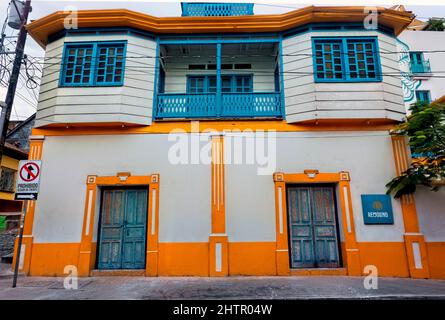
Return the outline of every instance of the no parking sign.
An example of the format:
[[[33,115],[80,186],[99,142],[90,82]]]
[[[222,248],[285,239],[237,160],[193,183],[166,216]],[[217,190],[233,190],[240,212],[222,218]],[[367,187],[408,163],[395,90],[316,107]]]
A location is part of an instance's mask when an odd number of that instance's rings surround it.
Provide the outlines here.
[[[17,184],[15,196],[15,200],[36,200],[39,190],[39,186],[41,170],[41,160],[24,160],[19,162],[19,167],[18,171]]]

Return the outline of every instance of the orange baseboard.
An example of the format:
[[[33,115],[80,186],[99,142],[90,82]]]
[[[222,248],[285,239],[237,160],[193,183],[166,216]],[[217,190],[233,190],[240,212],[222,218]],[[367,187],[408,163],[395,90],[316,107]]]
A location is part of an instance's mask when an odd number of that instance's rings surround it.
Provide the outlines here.
[[[209,276],[209,243],[158,243],[158,275],[163,276]]]
[[[426,245],[428,257],[429,265],[430,277],[434,279],[445,279],[445,242],[427,242]]]
[[[204,242],[200,243],[159,243],[158,276],[209,276],[209,243]],[[276,275],[277,271],[275,262],[276,246],[275,242],[228,242],[228,275]],[[373,265],[377,267],[379,276],[409,277],[409,272],[404,242],[357,242],[362,270],[367,265]],[[33,276],[63,276],[65,266],[70,265],[78,266],[79,252],[80,247],[78,243],[33,243],[31,257],[29,274]],[[426,244],[428,252],[429,265],[431,278],[438,279],[445,279],[445,242],[430,242]],[[292,270],[289,275],[343,275],[347,270],[347,266],[337,269],[314,269]]]
[[[80,243],[33,243],[32,250],[29,275],[34,276],[65,276],[64,270],[65,266],[70,265],[78,266],[78,262]]]
[[[409,277],[409,268],[408,268],[406,251],[404,242],[358,242],[357,244],[359,251],[362,271],[365,266],[369,265],[373,265],[377,267],[379,277],[380,276],[403,277]]]
[[[275,258],[276,246],[275,242],[235,242],[229,243],[229,275],[276,275],[277,273]]]

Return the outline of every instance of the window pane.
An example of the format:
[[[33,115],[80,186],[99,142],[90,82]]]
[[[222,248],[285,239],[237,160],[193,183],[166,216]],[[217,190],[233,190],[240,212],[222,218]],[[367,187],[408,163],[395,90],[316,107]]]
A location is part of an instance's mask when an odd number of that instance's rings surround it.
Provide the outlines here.
[[[368,80],[377,79],[378,76],[375,69],[376,62],[375,41],[373,40],[362,40],[348,39],[348,57],[349,70],[351,71],[350,76],[351,79],[359,79]]]
[[[62,80],[64,84],[68,84],[72,85],[79,84],[88,84],[89,78],[91,71],[91,67],[90,62],[92,58],[92,45],[88,45],[82,46],[72,45],[74,46],[67,46],[65,53],[65,64],[63,70]]]
[[[329,80],[340,80],[344,78],[342,60],[342,49],[341,40],[316,40],[315,45],[315,71],[316,69],[315,77],[316,79]]]
[[[123,62],[124,44],[99,44],[98,57],[99,62],[98,67],[96,79],[96,84],[106,84],[110,85],[121,84],[123,79],[122,75],[123,71]],[[105,77],[102,76],[106,73]]]
[[[189,80],[189,85],[188,90],[189,88],[189,93],[203,93],[204,91],[205,76],[201,76],[199,77],[190,77]]]

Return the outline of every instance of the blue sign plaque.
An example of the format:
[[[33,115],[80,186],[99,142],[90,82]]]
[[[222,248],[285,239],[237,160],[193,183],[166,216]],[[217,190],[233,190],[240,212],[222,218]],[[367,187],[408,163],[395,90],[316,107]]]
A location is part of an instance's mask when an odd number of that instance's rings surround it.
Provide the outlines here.
[[[385,194],[373,194],[371,195],[361,195],[363,212],[364,222],[366,224],[394,224],[392,205],[390,196]]]

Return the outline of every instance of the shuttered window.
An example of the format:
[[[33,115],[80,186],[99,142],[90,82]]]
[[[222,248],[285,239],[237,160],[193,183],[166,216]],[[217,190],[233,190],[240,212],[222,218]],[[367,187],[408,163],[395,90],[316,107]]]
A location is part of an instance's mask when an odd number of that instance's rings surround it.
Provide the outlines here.
[[[111,43],[101,42],[91,43],[67,44],[65,46],[61,79],[61,86],[118,86],[123,84],[124,72],[125,49],[126,47],[125,42],[115,42]]]
[[[340,38],[318,39],[316,37],[313,41],[314,67],[314,78],[316,82],[360,82],[381,81],[381,68],[379,63],[376,39],[372,38]]]
[[[253,92],[252,75],[225,75],[221,77],[221,87],[222,93],[246,93]],[[202,76],[188,76],[187,91],[189,93],[215,93],[217,90],[217,81],[216,76],[208,75],[204,75]]]
[[[430,92],[431,91],[423,90],[417,90],[419,91],[415,91],[416,98],[417,102],[419,102],[429,104],[431,103]]]

